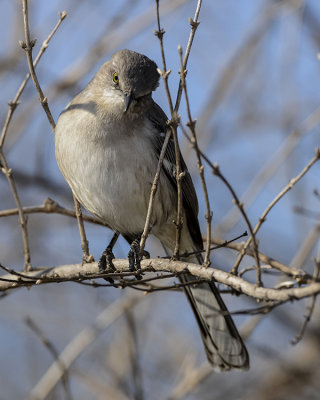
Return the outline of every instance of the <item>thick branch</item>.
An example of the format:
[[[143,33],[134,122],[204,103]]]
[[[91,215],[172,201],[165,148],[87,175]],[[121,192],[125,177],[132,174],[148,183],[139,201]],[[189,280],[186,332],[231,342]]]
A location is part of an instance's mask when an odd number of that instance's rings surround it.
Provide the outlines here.
[[[273,301],[280,301],[282,302],[301,299],[307,297],[320,293],[320,280],[310,280],[309,285],[287,289],[276,289],[259,287],[237,276],[215,268],[205,268],[196,264],[188,263],[177,261],[170,261],[166,259],[151,259],[141,261],[142,268],[141,272],[161,272],[179,273],[187,271],[194,276],[202,280],[213,281],[224,284],[239,292],[258,300]],[[40,284],[52,282],[75,281],[92,280],[102,276],[98,271],[98,263],[91,263],[89,264],[77,264],[60,266],[49,268],[40,268],[36,270],[17,275],[13,274],[4,275],[0,277],[0,291],[4,291],[24,286],[32,286],[36,284]],[[113,261],[116,271],[119,271],[119,275],[124,272],[129,272],[128,264],[128,260],[117,259]],[[11,281],[2,281],[2,279],[6,279]],[[103,274],[103,277],[108,276],[108,274]]]

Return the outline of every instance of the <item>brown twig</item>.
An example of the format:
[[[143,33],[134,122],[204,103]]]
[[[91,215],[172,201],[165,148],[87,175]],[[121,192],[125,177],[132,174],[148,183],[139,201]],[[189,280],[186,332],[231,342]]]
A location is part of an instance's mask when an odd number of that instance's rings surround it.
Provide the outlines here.
[[[26,76],[24,80],[21,84],[13,100],[8,103],[9,107],[4,126],[1,133],[0,146],[1,147],[3,146],[11,119],[16,108],[19,104],[19,100],[31,76],[30,71]],[[34,68],[36,67],[39,61],[44,53],[48,47],[50,41],[63,21],[66,17],[66,11],[64,11],[59,13],[59,20],[49,35],[44,41],[37,55],[33,64]]]
[[[21,85],[13,101],[9,101],[9,108],[5,122],[1,133],[0,144],[0,162],[2,170],[7,177],[16,203],[18,208],[19,220],[22,230],[23,239],[24,247],[24,258],[25,270],[31,270],[31,260],[29,243],[27,229],[27,220],[24,214],[18,193],[11,170],[8,166],[6,159],[3,152],[3,147],[9,126],[14,112],[19,103],[18,102],[21,95],[30,77],[31,73],[27,75],[27,76]],[[60,17],[59,21],[42,46],[38,54],[34,65],[32,64],[33,71],[34,69],[48,45],[49,42],[62,22],[66,15],[64,11],[64,13],[60,13]]]
[[[228,245],[229,244],[243,237],[248,236],[247,232],[245,230],[245,232],[238,236],[229,240],[221,241],[221,243],[212,247],[210,247],[210,251],[216,250],[223,247],[227,247]],[[197,250],[197,251],[181,253],[180,256],[182,258],[187,258],[192,255],[195,255],[200,254],[206,251],[207,250]],[[169,256],[164,256],[163,259],[167,259],[172,258]],[[206,241],[206,237],[202,237],[202,241]]]
[[[255,238],[253,234],[253,229],[250,221],[244,209],[243,205],[240,201],[233,188],[226,178],[223,176],[217,163],[213,164],[203,151],[198,147],[198,151],[201,156],[210,167],[212,169],[212,173],[220,178],[227,187],[231,194],[232,194],[234,203],[236,204],[240,212],[245,220],[251,235],[253,238],[255,259],[257,268],[256,267],[257,275],[257,285],[260,286],[262,285],[261,279],[260,264],[258,254],[258,246]],[[183,132],[185,136],[192,145],[192,139],[185,130],[185,129],[181,126]]]
[[[314,310],[317,297],[317,295],[313,295],[311,299],[311,302],[307,309],[308,311],[303,324],[299,332],[296,336],[291,342],[294,346],[295,345],[300,342],[303,337],[308,324],[310,321]],[[318,255],[317,259],[314,259],[315,267],[314,273],[313,275],[314,279],[317,279],[319,275],[320,269],[320,247],[319,245]]]
[[[198,144],[195,130],[196,120],[192,119],[187,89],[185,77],[186,77],[186,72],[183,68],[182,50],[181,46],[178,46],[178,50],[180,58],[180,80],[182,88],[185,94],[185,98],[188,118],[189,120],[187,124],[190,130],[192,135],[191,142],[194,149],[196,153],[197,159],[197,165],[202,185],[206,206],[206,212],[205,216],[207,225],[206,248],[204,263],[205,267],[210,265],[210,253],[211,231],[212,211],[211,213],[208,191],[204,175],[204,168],[201,157]]]
[[[171,125],[171,129],[167,129],[166,135],[159,158],[157,169],[153,182],[149,201],[147,215],[143,233],[141,237],[140,246],[140,254],[142,255],[145,245],[145,243],[151,228],[150,224],[152,215],[153,206],[162,167],[163,161],[172,131],[172,123]],[[166,70],[166,64],[164,52],[163,41],[164,30],[161,29],[160,24],[159,0],[156,0],[156,10],[158,30],[153,32],[159,38],[160,44],[160,48],[164,67],[163,69],[166,74],[162,75],[163,71],[158,70],[165,82],[171,72]],[[188,43],[187,50],[184,62],[184,68],[186,68],[187,62],[190,52],[196,28],[195,26],[191,31]],[[168,88],[167,94],[170,110],[170,112],[173,108],[171,96]],[[179,213],[179,206],[181,210],[181,188],[179,194],[179,183],[178,188],[178,215]],[[201,1],[199,1],[197,7],[194,20],[197,21],[198,15],[200,11]],[[179,235],[179,216],[177,216],[177,238],[176,243],[180,242]],[[180,102],[179,96],[179,92],[178,92],[175,110],[178,110]],[[182,179],[182,175],[177,173],[180,168],[180,162],[179,167],[176,172],[177,182]],[[170,122],[178,120],[175,112],[175,118]],[[177,164],[180,157],[180,152],[177,159],[176,157]],[[175,150],[177,149],[175,140]],[[179,197],[180,199],[180,207],[179,204]]]
[[[55,214],[59,214],[75,218],[77,217],[74,210],[67,209],[59,205],[58,203],[51,199],[47,198],[42,205],[38,206],[24,207],[22,209],[24,214],[34,214],[38,213]],[[0,211],[0,218],[14,215],[18,215],[19,211],[17,207],[14,209],[9,209]],[[83,215],[83,219],[88,222],[108,227],[108,225],[104,224],[99,220],[94,217],[87,215]]]
[[[2,166],[2,170],[7,177],[17,206],[17,213],[19,216],[19,221],[22,229],[24,248],[24,256],[25,270],[30,270],[31,266],[31,259],[30,252],[27,229],[27,221],[20,200],[11,169],[8,166],[3,151],[3,147],[13,114],[19,103],[20,97],[31,75],[29,72],[20,86],[13,100],[9,102],[9,108],[1,134],[0,143],[0,163]],[[43,44],[34,62],[34,68],[36,66],[48,46],[49,43],[55,33],[66,16],[66,11],[59,13],[60,17],[58,22]]]
[[[67,400],[72,400],[72,396],[70,387],[69,376],[68,372],[64,365],[59,358],[59,354],[57,350],[51,341],[45,335],[40,328],[35,322],[34,320],[29,317],[26,318],[26,323],[28,326],[36,335],[48,350],[56,361],[62,373],[61,379],[66,395]]]
[[[240,253],[236,261],[232,270],[232,273],[236,274],[239,266],[244,256],[247,249],[251,242],[252,238],[256,235],[259,230],[261,226],[265,221],[268,214],[271,210],[277,203],[288,191],[292,189],[295,184],[306,174],[309,170],[320,158],[319,148],[316,148],[314,157],[310,161],[303,169],[295,178],[291,179],[287,186],[275,197],[265,210],[259,219],[259,220],[254,229],[253,233],[254,235],[249,238]]]
[[[126,296],[117,300],[107,307],[99,314],[94,323],[90,325],[77,334],[63,350],[60,354],[57,361],[52,364],[43,375],[32,390],[28,398],[30,400],[35,400],[46,399],[61,378],[63,374],[59,365],[60,362],[64,365],[65,369],[69,369],[74,362],[87,347],[105,330],[118,319],[122,316],[126,309],[130,309],[144,298],[140,296]]]
[[[196,31],[200,23],[198,20],[199,15],[202,3],[202,0],[198,0],[194,17],[193,19],[189,18],[190,28],[190,33],[186,49],[185,55],[183,61],[183,65],[182,70],[185,71],[186,69],[188,60],[193,42]],[[179,108],[181,100],[183,88],[181,78],[180,76],[179,86],[175,105],[174,109],[177,113]]]
[[[25,50],[28,62],[29,70],[33,81],[39,96],[40,102],[47,116],[49,122],[51,126],[53,133],[56,125],[51,112],[48,103],[48,99],[44,95],[38,80],[35,70],[32,57],[32,50],[34,46],[36,41],[30,39],[30,33],[28,17],[28,0],[22,0],[23,10],[23,14],[25,37],[25,42],[20,41],[21,47]],[[93,260],[93,257],[89,255],[89,248],[88,243],[85,232],[82,216],[81,207],[79,202],[73,193],[73,196],[77,218],[81,241],[81,246],[83,253],[83,259],[85,262],[89,262]]]
[[[197,264],[161,259],[150,259],[148,260],[142,260],[140,273],[150,272],[189,273],[200,280],[213,281],[224,284],[238,292],[259,300],[270,301],[290,301],[302,299],[320,293],[320,278],[307,280],[305,286],[279,289],[259,287],[255,284],[249,282],[235,275],[228,273],[217,268],[205,268]],[[16,283],[0,281],[0,291],[6,291],[20,287],[45,284],[56,282],[78,282],[85,279],[89,280],[112,276],[112,274],[100,274],[98,268],[98,263],[91,263],[83,265],[84,264],[65,265],[52,268],[40,268],[36,270],[24,273],[32,279],[27,280],[15,275],[10,274],[1,276],[1,278],[8,279],[15,279]],[[121,272],[130,273],[127,259],[114,259],[113,263],[117,271]]]
[[[11,167],[9,168],[5,157],[3,153],[2,147],[0,147],[0,166],[2,171],[7,178],[14,198],[17,206],[19,218],[19,222],[21,227],[23,239],[24,251],[24,270],[27,271],[32,269],[31,263],[31,259],[29,243],[27,228],[27,219],[24,214],[22,206],[15,183],[12,173]]]
[[[89,254],[89,244],[87,239],[86,236],[84,225],[82,212],[80,203],[79,202],[73,192],[73,196],[75,208],[76,217],[77,219],[80,236],[81,243],[81,247],[83,254],[82,258],[84,263],[88,262],[92,262],[94,260],[92,255]]]
[[[182,226],[183,226],[182,209],[182,184],[183,174],[181,171],[180,155],[180,151],[178,142],[177,129],[179,122],[179,118],[176,110],[174,110],[172,100],[168,83],[168,79],[171,69],[167,70],[166,62],[163,43],[163,36],[165,32],[160,25],[159,0],[156,0],[156,7],[157,23],[158,29],[154,32],[159,40],[162,59],[163,70],[157,69],[164,83],[166,93],[170,111],[171,117],[169,124],[174,142],[176,165],[175,175],[177,184],[177,215],[175,223],[176,227],[176,241],[173,256],[174,260],[179,258],[180,243]]]
[[[36,42],[35,39],[30,40],[30,34],[28,16],[28,0],[22,0],[23,12],[24,27],[25,37],[25,42],[21,41],[20,42],[21,47],[25,50],[28,62],[29,70],[33,81],[39,96],[40,102],[46,114],[50,124],[54,133],[55,127],[55,122],[52,115],[48,105],[48,99],[44,95],[35,72],[32,55],[32,50]]]
[[[263,253],[259,252],[258,254],[260,261],[283,273],[288,276],[293,278],[300,284],[306,283],[312,279],[312,276],[304,272],[303,270],[290,267],[268,256]],[[225,241],[216,238],[212,238],[211,241],[212,244],[224,246],[235,251],[239,252],[243,249],[244,243],[229,243],[225,244]],[[248,248],[246,250],[246,255],[254,257],[254,253],[252,249]]]
[[[292,259],[289,265],[291,269],[292,268],[298,268],[305,263],[305,261],[311,252],[315,245],[319,239],[320,231],[320,223],[318,223],[313,226],[308,234],[306,234],[302,242],[297,249],[295,254]]]
[[[214,164],[212,170],[213,174],[219,177],[227,187],[232,195],[234,203],[236,204],[246,223],[250,232],[250,243],[252,239],[253,244],[254,254],[256,263],[257,283],[258,287],[262,285],[261,277],[260,262],[258,254],[258,246],[256,238],[250,221],[244,209],[244,205],[239,199],[233,188],[226,178],[222,174],[218,165],[219,164]],[[233,266],[232,273],[236,274],[237,270]]]
[[[320,123],[320,107],[319,107],[311,113],[300,125],[289,134],[279,148],[258,172],[244,193],[241,197],[240,201],[245,204],[247,208],[252,204],[266,183],[274,176],[286,159],[288,159],[300,141]],[[217,228],[218,231],[228,231],[238,223],[238,216],[236,210],[231,209],[224,218],[221,224]]]
[[[155,176],[153,180],[150,196],[147,213],[145,224],[143,232],[141,236],[140,247],[140,255],[142,255],[145,246],[146,240],[150,231],[151,227],[150,223],[151,221],[152,214],[155,196],[157,191],[159,179],[161,174],[162,166],[168,144],[170,139],[171,133],[170,129],[167,129],[166,136],[162,148],[159,158],[156,172]]]

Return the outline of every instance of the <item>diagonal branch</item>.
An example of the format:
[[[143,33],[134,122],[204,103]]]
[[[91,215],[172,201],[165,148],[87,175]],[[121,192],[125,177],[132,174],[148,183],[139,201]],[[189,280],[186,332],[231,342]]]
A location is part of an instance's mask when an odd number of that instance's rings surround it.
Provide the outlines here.
[[[32,50],[34,46],[36,41],[30,39],[30,33],[28,15],[28,0],[22,0],[23,10],[23,14],[25,37],[25,42],[20,42],[21,47],[25,50],[28,62],[29,70],[33,81],[39,96],[40,102],[46,114],[50,124],[53,132],[54,132],[56,125],[48,104],[48,99],[44,95],[40,85],[36,74],[32,57]],[[89,262],[93,260],[93,257],[89,255],[89,247],[85,232],[84,225],[82,217],[81,205],[73,193],[73,196],[77,218],[81,241],[81,246],[83,253],[83,262]]]
[[[125,296],[117,300],[103,310],[98,316],[93,324],[80,331],[64,349],[60,354],[57,360],[51,365],[31,391],[28,400],[37,400],[46,399],[51,392],[62,377],[65,370],[69,369],[74,362],[88,346],[94,342],[100,334],[122,316],[125,311],[133,307],[145,297],[139,296],[134,296]],[[61,363],[64,367],[64,371],[61,370],[60,365]]]
[[[266,220],[267,215],[271,210],[284,195],[293,188],[293,187],[309,170],[320,158],[319,148],[316,148],[314,157],[310,161],[303,169],[295,178],[291,179],[287,186],[278,194],[268,206],[263,213],[260,218],[253,231],[254,235],[256,235],[262,225]],[[252,240],[253,236],[251,236],[247,241],[240,253],[236,261],[232,270],[232,273],[236,274],[239,266],[244,256],[246,251]]]

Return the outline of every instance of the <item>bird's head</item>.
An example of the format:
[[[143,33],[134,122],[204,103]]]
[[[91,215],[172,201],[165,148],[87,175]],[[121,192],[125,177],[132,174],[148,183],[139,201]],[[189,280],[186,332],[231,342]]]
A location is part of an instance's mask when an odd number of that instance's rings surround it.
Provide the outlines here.
[[[117,103],[123,103],[123,112],[129,111],[131,103],[139,103],[140,100],[150,95],[159,85],[159,75],[156,63],[151,60],[147,57],[141,54],[128,50],[121,50],[112,55],[110,60],[103,65],[98,73],[99,75],[99,85],[105,88],[104,92],[106,97],[113,97]]]

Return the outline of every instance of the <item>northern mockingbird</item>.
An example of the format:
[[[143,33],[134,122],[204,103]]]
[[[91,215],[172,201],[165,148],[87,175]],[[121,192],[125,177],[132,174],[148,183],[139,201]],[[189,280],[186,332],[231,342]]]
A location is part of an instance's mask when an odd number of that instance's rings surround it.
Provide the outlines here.
[[[60,115],[55,132],[55,144],[56,156],[59,167],[77,199],[88,211],[125,238],[130,243],[136,243],[143,231],[147,212],[151,189],[166,131],[168,118],[163,111],[152,99],[152,93],[160,83],[156,64],[146,56],[129,50],[122,50],[115,53],[99,70],[84,90],[76,96]],[[214,283],[202,283],[183,287],[198,323],[209,362],[219,370],[228,370],[232,368],[246,369],[249,365],[248,353],[230,315]],[[168,253],[172,254],[175,247],[177,204],[176,166],[174,144],[172,138],[169,143],[161,172],[151,220],[151,233],[159,239]],[[184,173],[182,181],[183,213],[183,224],[180,247],[181,253],[203,250],[203,246],[198,219],[198,205],[196,193],[189,173],[183,159],[180,154],[181,168]],[[202,264],[202,256],[188,256],[188,261]],[[184,274],[179,278],[185,283],[193,279],[190,275]]]

